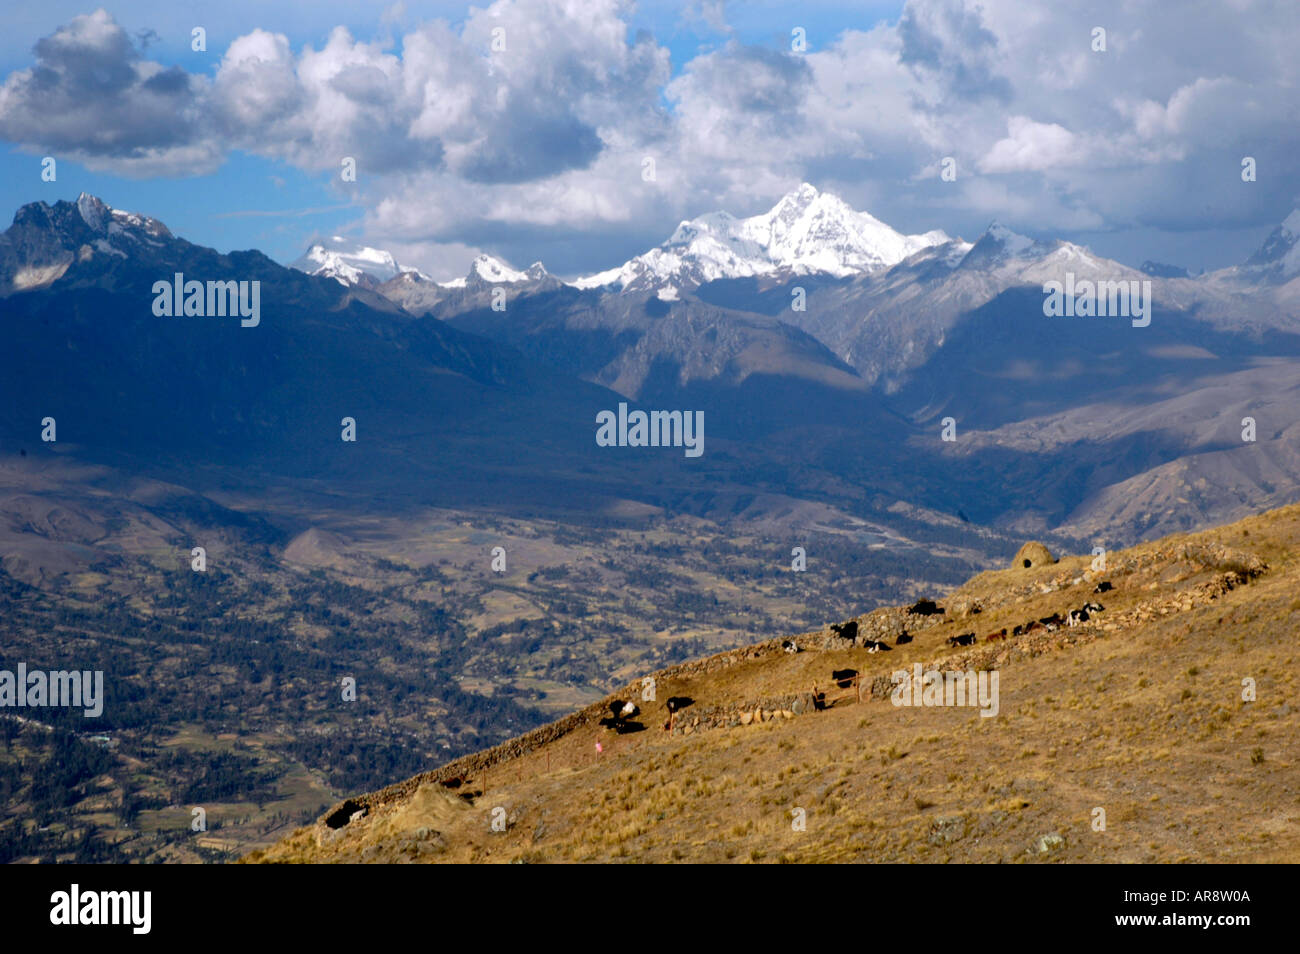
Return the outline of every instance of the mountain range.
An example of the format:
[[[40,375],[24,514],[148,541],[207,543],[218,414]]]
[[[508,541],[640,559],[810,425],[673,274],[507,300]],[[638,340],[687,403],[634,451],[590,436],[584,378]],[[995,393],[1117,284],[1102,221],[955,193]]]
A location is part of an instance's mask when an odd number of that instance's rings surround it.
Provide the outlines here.
[[[971,243],[937,230],[909,237],[805,183],[762,215],[741,219],[719,211],[682,223],[664,244],[600,274],[561,283],[538,263],[521,273],[498,261],[479,259],[465,279],[441,285],[409,270],[379,283],[374,290],[403,308],[516,348],[531,360],[641,401],[721,401],[722,425],[743,434],[806,420],[885,433],[902,423],[912,469],[927,473],[940,454],[964,461],[961,476],[914,483],[927,506],[972,514],[988,525],[1137,539],[1152,532],[1185,529],[1291,499],[1297,490],[1293,423],[1297,418],[1295,359],[1300,353],[1300,211],[1291,213],[1244,264],[1193,276],[1176,267],[1149,262],[1135,269],[1068,241],[1025,237],[996,222]],[[1045,318],[1043,285],[1067,281],[1150,283],[1152,325],[1135,329],[1121,318]],[[967,483],[967,476],[1005,487],[1010,474],[1029,494],[986,496]],[[935,446],[935,435],[946,416],[957,421],[962,436],[949,448]],[[1245,417],[1256,417],[1260,435],[1254,444],[1240,440]],[[491,288],[508,289],[508,309],[491,309]],[[985,499],[954,501],[955,483]]]
[[[6,355],[4,436],[31,440],[33,421],[60,416],[63,439],[83,447],[159,460],[195,453],[215,462],[256,460],[288,473],[339,472],[364,480],[407,478],[422,487],[435,470],[470,496],[500,482],[508,500],[523,500],[513,446],[530,446],[528,481],[540,499],[589,499],[593,484],[614,497],[663,503],[663,457],[597,455],[588,421],[619,402],[705,410],[714,461],[736,486],[804,497],[877,518],[895,505],[962,517],[993,530],[1132,540],[1287,501],[1297,493],[1295,427],[1300,399],[1297,221],[1293,212],[1245,264],[1193,277],[1170,277],[1112,262],[1068,241],[1028,239],[996,223],[971,243],[937,231],[908,237],[806,184],[762,215],[742,220],[717,212],[681,224],[666,244],[600,276],[563,283],[537,262],[523,271],[482,255],[462,280],[438,283],[379,250],[352,247],[335,236],[286,269],[255,251],[222,255],[174,236],[162,223],[83,194],[75,202],[25,205],[0,239],[0,290],[12,347]],[[203,278],[260,280],[266,317],[256,330],[214,319],[158,318],[147,307],[153,284],[178,272]],[[1045,318],[1042,285],[1066,279],[1151,283],[1151,326],[1137,329],[1121,318]],[[337,453],[338,421],[363,414],[381,469]],[[709,487],[721,471],[675,478]],[[1255,417],[1256,441],[1241,440],[1246,417]],[[954,421],[956,441],[939,439],[946,418]]]
[[[838,197],[805,183],[780,199],[770,211],[742,219],[720,210],[683,221],[664,243],[616,267],[566,282],[576,288],[611,290],[626,293],[661,290],[668,296],[717,281],[750,278],[786,278],[803,275],[843,278],[881,273],[926,250],[953,268],[982,269],[1014,263],[1041,263],[1055,252],[1069,262],[1088,262],[1095,268],[1122,270],[1126,267],[1100,257],[1073,243],[1035,240],[1016,233],[995,221],[975,243],[952,238],[940,228],[918,235],[903,235],[869,214],[855,210]],[[424,282],[434,281],[416,269],[397,265],[391,254],[335,236],[324,243],[315,243],[291,267],[351,284],[388,281],[406,272]],[[1285,219],[1243,266],[1214,274],[1286,283],[1300,274],[1300,208]],[[479,255],[466,277],[438,284],[453,289],[475,279],[504,284],[541,280],[549,275],[540,261],[521,272],[489,255]],[[1136,271],[1157,278],[1191,278],[1187,271],[1177,266],[1147,261]]]

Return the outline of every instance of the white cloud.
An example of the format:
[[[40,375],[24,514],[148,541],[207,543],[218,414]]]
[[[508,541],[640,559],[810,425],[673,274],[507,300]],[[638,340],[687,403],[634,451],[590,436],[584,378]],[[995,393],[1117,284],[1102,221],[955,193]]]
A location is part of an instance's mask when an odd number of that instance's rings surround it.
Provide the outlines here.
[[[629,5],[615,0],[501,0],[469,11],[461,25],[433,21],[406,27],[406,12],[394,9],[383,24],[401,36],[368,43],[337,27],[322,45],[296,48],[282,35],[255,29],[229,45],[212,80],[147,61],[105,11],[76,19],[37,45],[35,66],[12,73],[0,88],[0,136],[28,150],[59,148],[94,166],[126,173],[182,175],[210,171],[231,146],[288,161],[308,171],[336,170],[343,155],[357,158],[359,180],[349,196],[366,207],[365,233],[424,248],[441,241],[488,248],[530,241],[614,251],[613,235],[661,238],[680,220],[716,207],[752,214],[804,179],[833,190],[908,232],[938,227],[970,234],[995,216],[1024,231],[1143,226],[1186,228],[1261,220],[1294,204],[1299,171],[1296,36],[1300,34],[1300,5],[1257,0],[1188,9],[1178,0],[1099,0],[1082,8],[1004,0],[910,0],[898,22],[847,30],[800,56],[782,42],[747,47],[729,29],[727,45],[699,53],[672,77],[667,49],[646,35],[629,36]],[[1244,192],[1236,172],[1239,157],[1255,154],[1269,174]],[[724,6],[709,0],[685,14],[724,30]],[[945,184],[932,173],[945,155],[957,159],[958,182]],[[1094,26],[1107,28],[1107,52],[1090,49]],[[656,181],[641,178],[644,158],[655,159]]]
[[[1077,136],[1056,123],[1037,123],[1025,116],[1013,116],[1007,120],[1007,137],[996,142],[979,164],[980,170],[987,173],[1052,170],[1089,162],[1090,158]]]

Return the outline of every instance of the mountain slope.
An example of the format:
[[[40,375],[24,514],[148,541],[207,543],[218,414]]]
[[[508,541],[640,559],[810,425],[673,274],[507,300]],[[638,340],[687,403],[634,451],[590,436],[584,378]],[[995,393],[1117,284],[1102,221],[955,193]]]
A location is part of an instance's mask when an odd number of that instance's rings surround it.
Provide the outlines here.
[[[224,255],[177,238],[154,220],[115,210],[85,195],[77,202],[26,205],[0,239],[0,288],[9,289],[0,319],[8,345],[0,354],[0,438],[13,453],[68,453],[112,463],[125,456],[153,467],[252,467],[286,476],[333,477],[353,489],[380,481],[392,492],[485,494],[497,478],[501,494],[521,504],[535,491],[542,500],[565,496],[542,486],[590,456],[593,476],[613,471],[634,483],[666,462],[641,458],[618,467],[596,453],[590,422],[598,409],[615,405],[617,395],[526,361],[517,351],[436,321],[419,321],[369,289],[284,268],[256,251]],[[241,317],[157,316],[154,285],[179,273],[187,280],[259,282],[260,318],[255,326],[243,326]],[[57,442],[42,442],[40,422],[49,416],[57,421]],[[345,416],[356,421],[357,443],[341,440]],[[523,461],[513,448],[529,446],[532,460]]]
[[[792,656],[775,640],[655,673],[656,701],[642,697],[642,678],[595,705],[508,743],[335,807],[315,824],[248,858],[258,862],[617,861],[1291,861],[1300,860],[1295,760],[1300,731],[1293,660],[1300,601],[1300,507],[1292,506],[1192,536],[1170,538],[1108,555],[1105,573],[1090,570],[1089,557],[1066,557],[1056,564],[983,573],[943,599],[947,615],[917,619],[889,607],[856,619],[862,633],[893,647],[873,654],[826,631],[795,637],[803,651]],[[971,707],[898,707],[890,702],[890,673],[918,663],[929,669],[994,669],[1000,675],[996,715],[988,719]],[[1093,601],[1105,606],[1081,626],[988,642],[983,635]],[[644,731],[618,733],[600,723],[614,700],[637,699]],[[834,670],[859,670],[862,690],[837,688],[831,675]],[[972,649],[950,649],[945,637],[969,630],[982,637]],[[669,697],[684,699],[671,734],[662,728]],[[826,708],[808,705],[813,688],[825,693]],[[964,618],[978,600],[979,618]],[[900,644],[900,626],[915,638]],[[1094,594],[1102,579],[1114,588]],[[1243,700],[1245,677],[1254,696]],[[804,830],[791,823],[802,811]]]

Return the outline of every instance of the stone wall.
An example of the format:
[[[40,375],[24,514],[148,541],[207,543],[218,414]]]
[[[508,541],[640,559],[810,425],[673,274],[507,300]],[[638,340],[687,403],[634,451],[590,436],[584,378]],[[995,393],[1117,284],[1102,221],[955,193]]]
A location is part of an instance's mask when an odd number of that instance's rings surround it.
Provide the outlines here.
[[[803,692],[732,705],[697,708],[693,707],[680,711],[674,721],[673,735],[688,735],[719,728],[755,725],[780,719],[791,719],[815,710],[815,700],[812,692]]]

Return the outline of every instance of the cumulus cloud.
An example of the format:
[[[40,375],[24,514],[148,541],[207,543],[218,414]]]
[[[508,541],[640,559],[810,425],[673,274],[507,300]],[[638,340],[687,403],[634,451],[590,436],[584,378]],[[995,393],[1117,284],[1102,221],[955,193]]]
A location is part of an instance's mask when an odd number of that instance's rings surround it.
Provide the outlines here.
[[[725,45],[700,51],[673,74],[667,49],[643,31],[630,36],[630,6],[620,0],[498,0],[454,25],[440,20],[408,25],[405,9],[391,8],[381,28],[401,33],[366,42],[337,27],[321,45],[295,46],[283,35],[255,29],[230,43],[211,79],[151,62],[104,10],[77,18],[36,44],[34,64],[7,77],[0,89],[0,137],[24,148],[68,153],[94,166],[129,174],[192,174],[211,170],[232,147],[285,161],[310,172],[334,172],[345,155],[357,159],[358,180],[348,197],[368,210],[360,226],[371,236],[426,250],[441,242],[499,249],[525,262],[547,247],[623,254],[626,241],[658,242],[681,219],[715,208],[751,215],[806,179],[911,232],[938,227],[970,236],[995,216],[1023,230],[1149,227],[1182,229],[1267,222],[1298,202],[1300,117],[1294,37],[1300,34],[1300,6],[1261,0],[1186,8],[1179,0],[1028,6],[1017,0],[908,0],[898,20],[844,31],[799,54],[783,41],[747,45],[726,25],[723,3],[709,0],[685,8],[684,17],[727,32]],[[1241,155],[1256,156],[1267,174],[1243,191],[1237,172]],[[944,157],[955,158],[958,180],[944,183],[935,173]],[[1107,29],[1107,51],[1092,50],[1092,30]]]
[[[1069,167],[1087,162],[1089,157],[1085,155],[1075,134],[1055,123],[1039,123],[1021,115],[1008,119],[1008,135],[995,143],[979,164],[980,170],[990,173],[1025,171],[1039,171]]]
[[[204,135],[201,108],[206,80],[142,58],[127,33],[103,10],[79,16],[35,44],[35,65],[9,75],[0,89],[0,139],[70,155],[91,167],[147,176],[179,169],[188,174],[210,171],[220,163],[221,148]]]

